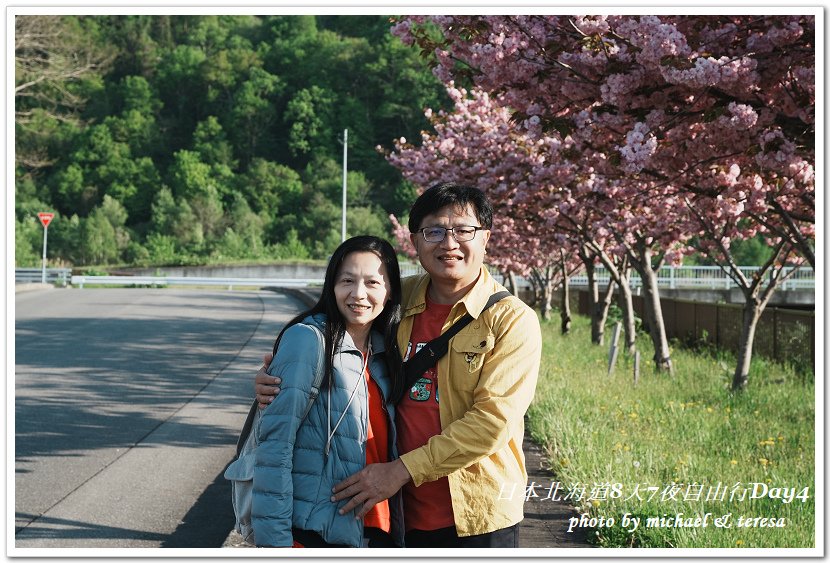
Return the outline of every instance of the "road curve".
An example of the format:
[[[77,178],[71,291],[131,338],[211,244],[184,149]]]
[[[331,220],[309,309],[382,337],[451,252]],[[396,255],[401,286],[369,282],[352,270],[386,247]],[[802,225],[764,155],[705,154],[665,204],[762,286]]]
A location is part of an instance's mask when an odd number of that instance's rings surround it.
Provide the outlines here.
[[[233,454],[236,439],[252,394],[252,377],[280,327],[296,313],[301,305],[291,297],[266,291],[210,291],[163,289],[65,289],[15,294],[14,389],[15,398],[14,425],[15,470],[14,503],[16,516],[14,550],[8,554],[25,555],[28,548],[218,547],[228,532],[230,513],[215,515],[216,494],[228,494],[221,473]]]

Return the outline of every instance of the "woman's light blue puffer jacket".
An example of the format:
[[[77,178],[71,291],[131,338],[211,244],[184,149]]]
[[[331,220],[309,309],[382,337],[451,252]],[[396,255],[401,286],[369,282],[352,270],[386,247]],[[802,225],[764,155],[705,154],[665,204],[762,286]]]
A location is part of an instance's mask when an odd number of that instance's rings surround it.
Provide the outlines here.
[[[322,387],[305,420],[299,420],[307,405],[318,356],[318,338],[312,326],[324,331],[325,315],[315,315],[286,330],[268,372],[282,379],[279,393],[263,413],[257,432],[260,444],[257,450],[253,483],[252,522],[257,546],[292,546],[292,527],[318,532],[329,543],[360,547],[363,537],[363,521],[355,519],[354,511],[340,516],[336,511],[347,502],[334,503],[330,500],[333,486],[365,466],[368,423],[367,385],[362,373],[363,357],[347,333],[334,355],[332,388]],[[368,369],[386,398],[390,395],[391,383],[384,361],[385,346],[381,333],[371,331],[372,353]],[[345,417],[335,432],[328,455],[324,452],[328,435],[327,424],[330,394],[332,430],[340,418],[356,385],[357,390]],[[403,533],[399,531],[400,515],[398,502],[394,498],[389,500],[393,523],[393,536],[399,540]],[[387,405],[390,431],[390,452],[397,458],[393,405]]]

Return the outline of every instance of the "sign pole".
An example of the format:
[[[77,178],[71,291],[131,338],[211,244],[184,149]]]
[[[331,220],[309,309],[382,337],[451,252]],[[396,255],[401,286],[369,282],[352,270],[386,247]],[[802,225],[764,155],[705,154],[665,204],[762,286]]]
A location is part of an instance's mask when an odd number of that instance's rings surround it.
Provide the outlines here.
[[[42,266],[42,283],[46,284],[46,271],[47,249],[47,238],[48,226],[54,217],[54,213],[48,212],[42,212],[37,214],[40,221],[44,228],[43,243]]]
[[[47,245],[47,240],[48,226],[44,226],[43,244],[42,267],[42,283],[46,284],[46,267]]]

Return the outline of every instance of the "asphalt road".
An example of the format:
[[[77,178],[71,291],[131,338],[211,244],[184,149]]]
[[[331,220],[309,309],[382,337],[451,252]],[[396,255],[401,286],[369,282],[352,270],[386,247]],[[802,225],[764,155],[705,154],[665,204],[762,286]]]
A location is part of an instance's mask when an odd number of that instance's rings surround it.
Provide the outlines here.
[[[220,547],[233,523],[229,487],[221,475],[231,456],[252,395],[252,376],[281,326],[301,307],[293,298],[273,292],[157,289],[60,289],[16,294],[15,303],[15,411],[14,422],[15,478],[14,485],[15,549],[44,548]]]

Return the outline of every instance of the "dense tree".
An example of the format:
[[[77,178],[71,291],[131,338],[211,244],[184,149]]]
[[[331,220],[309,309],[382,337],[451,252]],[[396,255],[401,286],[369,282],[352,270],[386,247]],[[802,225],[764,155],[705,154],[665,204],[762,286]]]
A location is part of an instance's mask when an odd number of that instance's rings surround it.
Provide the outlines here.
[[[224,165],[231,168],[236,168],[236,162],[233,158],[233,148],[227,137],[226,133],[218,120],[215,116],[210,116],[205,120],[198,123],[193,135],[193,150],[199,154],[200,160],[208,164],[213,164]]]
[[[27,124],[37,108],[58,119],[70,119],[77,116],[85,101],[83,88],[78,86],[105,68],[111,57],[110,53],[94,40],[94,25],[75,17],[64,17],[48,15],[16,15],[15,20],[15,119],[18,124]]]
[[[310,89],[300,89],[288,102],[283,118],[284,123],[288,130],[288,149],[293,157],[304,156],[312,154],[329,153],[326,149],[331,147],[336,136],[335,131],[325,125],[331,123],[330,115],[335,99],[334,93],[313,85]]]
[[[32,221],[32,211],[54,210],[64,224],[49,252],[66,263],[86,263],[96,257],[106,261],[188,263],[231,259],[234,248],[251,259],[271,254],[326,257],[339,241],[342,170],[342,131],[349,128],[349,228],[382,233],[387,214],[408,208],[415,189],[373,149],[403,135],[413,135],[428,125],[422,114],[423,107],[441,107],[444,90],[414,50],[388,34],[388,16],[344,16],[117,15],[19,17],[16,22],[16,198],[16,216],[23,226]],[[92,234],[107,230],[97,210],[107,196],[122,206],[127,215],[123,226],[131,235],[126,247],[104,248]],[[26,262],[39,252],[36,239],[20,235],[18,256]],[[262,229],[247,232],[233,217],[246,214],[240,195]],[[80,248],[88,242],[98,244],[95,251]]]

